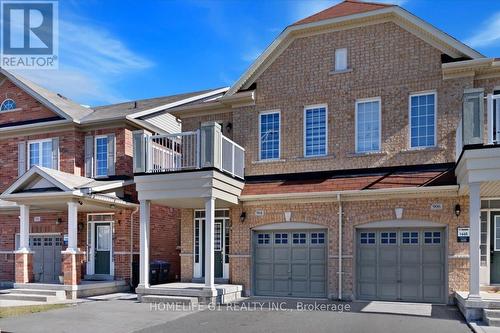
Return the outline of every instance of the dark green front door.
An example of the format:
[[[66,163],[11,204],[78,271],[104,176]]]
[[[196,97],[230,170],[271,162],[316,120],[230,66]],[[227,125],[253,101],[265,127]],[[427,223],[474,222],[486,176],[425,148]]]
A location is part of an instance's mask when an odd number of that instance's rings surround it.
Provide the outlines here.
[[[95,274],[110,274],[110,267],[111,245],[112,240],[111,233],[111,225],[108,223],[95,223],[95,255],[94,268]]]
[[[500,212],[491,212],[490,227],[491,232],[490,247],[490,284],[500,284]]]

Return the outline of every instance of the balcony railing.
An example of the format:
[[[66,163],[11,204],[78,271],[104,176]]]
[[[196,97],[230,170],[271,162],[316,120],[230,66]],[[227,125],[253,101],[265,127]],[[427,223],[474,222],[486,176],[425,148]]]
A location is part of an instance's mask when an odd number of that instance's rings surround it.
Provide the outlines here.
[[[213,167],[238,178],[244,179],[244,168],[245,150],[230,139],[222,135],[220,125],[214,122],[202,124],[201,128],[196,131],[162,135],[148,135],[141,131],[134,133],[134,173],[160,173],[200,169]]]
[[[464,146],[471,145],[491,145],[500,144],[500,95],[496,95],[488,94],[486,98],[486,112],[484,112],[484,97],[482,91],[478,91],[464,94],[463,103],[462,116],[456,131],[456,159],[459,159]],[[484,118],[486,115],[486,129],[484,125]]]

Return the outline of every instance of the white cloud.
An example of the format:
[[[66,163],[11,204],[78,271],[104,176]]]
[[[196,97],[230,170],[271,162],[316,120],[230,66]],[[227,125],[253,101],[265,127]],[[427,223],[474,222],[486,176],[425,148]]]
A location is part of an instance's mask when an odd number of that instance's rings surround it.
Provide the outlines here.
[[[492,44],[500,42],[500,12],[497,12],[489,18],[487,20],[479,30],[472,36],[464,42],[472,47],[477,47],[488,46]]]
[[[252,62],[258,58],[263,51],[259,49],[255,48],[252,49],[246,52],[242,55],[242,60],[246,62]]]
[[[127,99],[113,89],[115,83],[126,78],[129,73],[146,69],[154,65],[151,61],[128,48],[122,40],[104,29],[85,23],[72,23],[79,20],[70,21],[59,20],[59,70],[23,70],[22,74],[35,82],[49,89],[60,93],[80,103],[90,104],[99,103],[113,103]]]

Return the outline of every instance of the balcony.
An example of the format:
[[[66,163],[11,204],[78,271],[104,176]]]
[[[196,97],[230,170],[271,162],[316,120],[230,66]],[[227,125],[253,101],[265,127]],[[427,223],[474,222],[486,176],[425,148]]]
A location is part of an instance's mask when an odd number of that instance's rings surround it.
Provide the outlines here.
[[[493,147],[500,144],[500,95],[496,95],[488,94],[486,98],[486,113],[484,110],[484,99],[482,91],[464,93],[463,102],[462,116],[456,131],[456,160],[458,161],[465,147],[470,147],[481,148],[482,146],[489,147]],[[486,126],[483,118],[486,117]]]
[[[204,205],[204,198],[211,197],[215,198],[219,206],[224,207],[238,203],[238,198],[243,187],[245,150],[240,146],[222,134],[220,125],[215,122],[202,123],[201,128],[195,131],[163,135],[149,135],[141,131],[134,132],[134,158],[133,165],[139,200],[149,200],[172,207],[187,208],[198,208]]]

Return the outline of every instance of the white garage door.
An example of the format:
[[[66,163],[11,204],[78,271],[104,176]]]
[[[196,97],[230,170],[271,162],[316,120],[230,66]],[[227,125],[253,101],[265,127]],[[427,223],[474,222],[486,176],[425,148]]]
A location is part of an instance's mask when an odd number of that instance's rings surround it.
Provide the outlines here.
[[[443,229],[426,228],[422,229],[415,228],[413,229],[382,229],[378,230],[368,229],[357,231],[357,253],[356,257],[357,277],[357,299],[400,301],[431,302],[445,302],[445,233]]]

